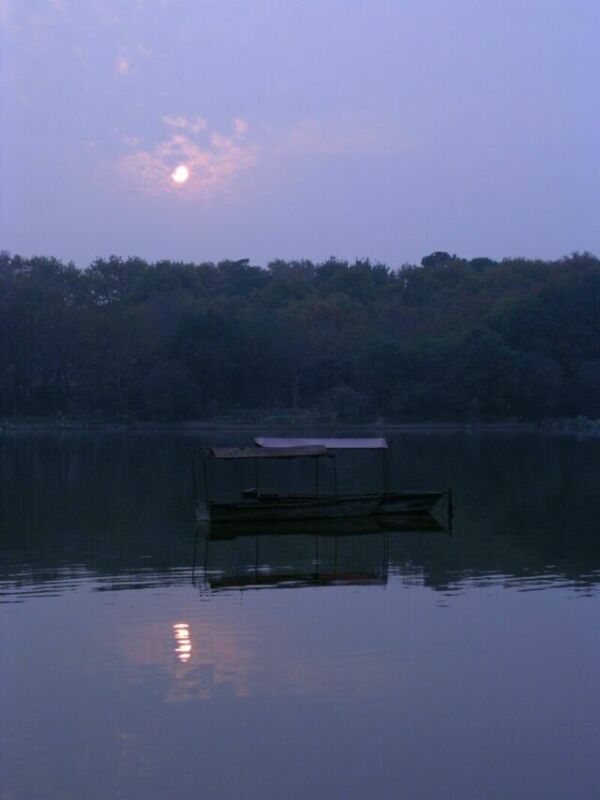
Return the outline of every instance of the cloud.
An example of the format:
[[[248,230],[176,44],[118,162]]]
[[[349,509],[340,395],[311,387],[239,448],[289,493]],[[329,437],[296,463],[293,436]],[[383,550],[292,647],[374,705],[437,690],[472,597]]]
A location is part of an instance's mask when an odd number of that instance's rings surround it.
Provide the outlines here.
[[[123,141],[135,150],[117,160],[117,171],[129,184],[148,194],[161,194],[171,191],[188,194],[207,194],[227,186],[236,176],[254,165],[256,158],[256,147],[243,141],[244,134],[235,123],[232,136],[209,130],[204,120],[199,117],[189,120],[184,116],[163,117],[164,124],[174,132],[151,147],[142,147],[136,136],[126,135]],[[176,186],[171,178],[173,171],[179,164],[183,164],[189,169],[190,177],[184,184]],[[202,138],[198,140],[198,134],[202,134]]]
[[[168,127],[185,130],[191,133],[198,133],[207,129],[207,123],[202,117],[196,117],[193,119],[189,119],[181,115],[179,116],[163,116],[163,121]]]
[[[296,155],[327,156],[342,155],[390,155],[407,149],[406,143],[397,130],[380,122],[349,115],[341,115],[324,120],[308,117],[302,119],[293,126],[283,141],[283,150]]]
[[[44,0],[43,4],[38,3],[37,7],[32,4],[27,5],[21,0],[0,0],[0,24],[15,23],[15,28],[38,23],[45,27],[49,23],[48,15],[44,13],[47,9],[51,14],[55,13],[64,16],[67,10],[67,4],[66,0]]]
[[[128,75],[131,71],[131,62],[127,57],[121,56],[116,59],[115,64],[115,72],[119,75],[123,76]]]
[[[49,4],[56,12],[60,14],[64,14],[66,10],[66,4],[65,0],[49,0]]]
[[[123,139],[124,143],[130,147],[134,148],[138,148],[140,146],[141,142],[140,138],[134,135],[124,134]]]
[[[11,5],[8,0],[0,0],[0,25],[10,27],[10,23],[13,9]]]

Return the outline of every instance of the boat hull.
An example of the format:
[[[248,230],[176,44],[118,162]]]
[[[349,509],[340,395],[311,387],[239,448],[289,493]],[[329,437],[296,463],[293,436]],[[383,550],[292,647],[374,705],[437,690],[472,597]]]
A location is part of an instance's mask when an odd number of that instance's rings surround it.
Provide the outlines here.
[[[360,517],[374,515],[381,498],[378,494],[363,496],[336,496],[289,498],[284,497],[227,503],[200,502],[197,506],[197,517],[199,521],[227,522],[231,523],[289,520],[333,519]]]
[[[430,513],[447,493],[438,491],[420,492],[411,492],[405,491],[380,494],[342,495],[294,495],[258,494],[242,501],[230,503],[199,502],[197,506],[197,517],[198,521],[226,523],[305,520],[347,519],[374,516],[400,516],[407,515],[413,517]]]
[[[374,513],[377,515],[393,515],[430,513],[441,500],[449,494],[445,491],[425,491],[421,492],[413,491],[396,491],[382,494],[381,499]]]

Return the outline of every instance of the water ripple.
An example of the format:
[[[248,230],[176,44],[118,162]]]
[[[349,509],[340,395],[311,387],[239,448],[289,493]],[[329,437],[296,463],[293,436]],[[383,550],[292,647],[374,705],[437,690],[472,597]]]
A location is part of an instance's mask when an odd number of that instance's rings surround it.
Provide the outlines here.
[[[282,570],[275,578],[263,570],[257,575],[247,565],[230,573],[219,571],[193,571],[191,566],[176,567],[162,572],[151,569],[130,569],[110,574],[100,574],[82,566],[72,566],[52,571],[10,570],[0,581],[0,604],[19,603],[27,599],[59,597],[69,592],[86,591],[105,593],[134,590],[167,588],[193,582],[203,591],[234,591],[240,588],[260,588],[264,590],[286,587],[353,586],[385,585],[388,581],[407,589],[424,586],[440,593],[447,597],[458,596],[474,590],[503,589],[520,592],[535,592],[559,589],[572,591],[580,595],[594,595],[600,590],[600,570],[593,570],[573,576],[559,572],[552,567],[541,571],[512,574],[497,570],[483,572],[449,570],[439,578],[414,565],[391,566],[387,572],[366,577],[360,573],[335,576],[307,573],[301,576]]]

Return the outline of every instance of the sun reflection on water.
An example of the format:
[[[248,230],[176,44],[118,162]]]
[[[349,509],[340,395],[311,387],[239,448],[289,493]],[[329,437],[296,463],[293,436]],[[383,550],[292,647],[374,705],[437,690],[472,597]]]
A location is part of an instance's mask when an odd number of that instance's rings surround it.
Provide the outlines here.
[[[173,624],[173,630],[176,644],[175,651],[178,658],[181,662],[186,663],[191,656],[192,648],[189,627],[188,623],[181,622]]]

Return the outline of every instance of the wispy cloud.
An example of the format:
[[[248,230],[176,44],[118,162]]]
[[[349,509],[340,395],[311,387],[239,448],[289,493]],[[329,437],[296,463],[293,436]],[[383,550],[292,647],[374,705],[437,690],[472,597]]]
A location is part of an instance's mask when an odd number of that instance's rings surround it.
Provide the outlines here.
[[[0,24],[6,24],[13,23],[15,29],[24,26],[39,24],[45,27],[49,24],[49,17],[45,12],[55,13],[63,16],[67,11],[67,4],[66,0],[46,0],[36,5],[31,3],[27,4],[21,0],[0,0]]]
[[[165,116],[162,118],[165,125],[172,128],[185,130],[191,133],[198,133],[207,129],[207,124],[205,120],[197,115],[193,120],[181,115],[179,116]]]
[[[56,12],[60,14],[64,14],[67,9],[67,5],[66,0],[48,0],[50,5]]]
[[[12,6],[10,5],[9,0],[0,0],[0,25],[4,26],[9,27],[10,20],[12,11]]]
[[[121,56],[116,59],[115,64],[115,71],[118,75],[123,76],[128,75],[131,71],[131,62],[126,56]]]
[[[350,115],[341,115],[326,119],[307,117],[299,120],[291,129],[283,140],[283,150],[296,155],[318,156],[323,155],[331,156],[340,155],[389,155],[407,149],[406,141],[399,131],[382,122]]]
[[[172,191],[188,194],[207,194],[227,186],[237,175],[253,166],[256,159],[256,147],[245,140],[247,124],[242,131],[237,119],[233,125],[233,133],[226,135],[209,129],[207,123],[199,117],[172,116],[163,118],[163,123],[172,133],[151,147],[143,147],[137,137],[129,134],[124,137],[124,142],[134,150],[120,158],[117,163],[117,171],[126,180],[127,184],[149,194],[161,194]],[[183,185],[176,185],[172,179],[173,170],[182,163],[189,171],[189,178]]]

